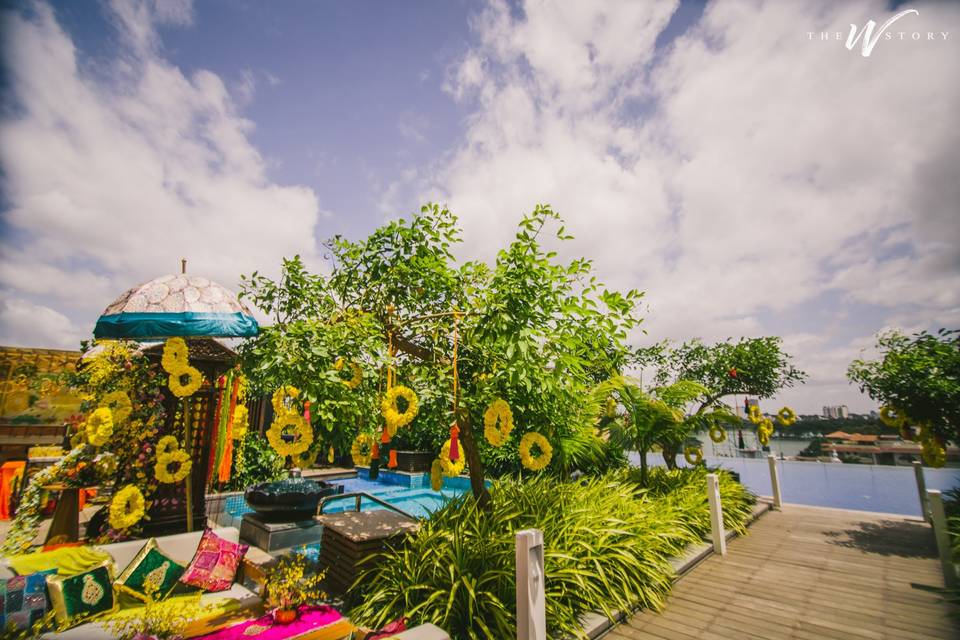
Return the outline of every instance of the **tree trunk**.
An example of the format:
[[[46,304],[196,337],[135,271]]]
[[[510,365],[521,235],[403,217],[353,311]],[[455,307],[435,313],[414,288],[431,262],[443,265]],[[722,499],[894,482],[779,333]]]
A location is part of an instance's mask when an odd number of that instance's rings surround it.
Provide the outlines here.
[[[481,509],[488,512],[491,507],[490,496],[484,481],[484,473],[472,426],[472,421],[467,411],[461,408],[459,412],[458,425],[460,429],[460,437],[469,468],[471,486],[474,497]]]
[[[645,489],[648,485],[648,469],[646,456],[648,452],[645,450],[639,451],[640,458],[641,480],[641,484]]]
[[[679,454],[679,447],[673,444],[664,444],[662,447],[662,454],[666,465],[669,470],[677,470],[676,456]]]

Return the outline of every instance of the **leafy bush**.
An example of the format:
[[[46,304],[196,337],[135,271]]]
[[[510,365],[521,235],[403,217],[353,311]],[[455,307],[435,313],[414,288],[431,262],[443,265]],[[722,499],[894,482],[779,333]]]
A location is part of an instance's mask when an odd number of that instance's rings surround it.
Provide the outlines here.
[[[224,489],[236,491],[243,490],[255,484],[282,479],[286,475],[283,459],[279,456],[264,437],[249,431],[242,440],[238,442],[234,450],[234,472]]]
[[[703,469],[674,472],[654,472],[656,488],[644,489],[621,473],[575,483],[544,476],[525,481],[499,479],[491,489],[492,511],[485,514],[468,495],[452,501],[422,524],[419,532],[394,549],[372,558],[356,583],[351,595],[358,604],[349,615],[358,623],[376,627],[400,616],[409,616],[415,623],[433,622],[459,639],[506,638],[515,636],[515,531],[534,527],[544,532],[547,623],[551,637],[579,634],[579,616],[596,609],[612,617],[613,610],[628,610],[638,606],[660,609],[672,582],[673,573],[668,560],[709,533],[709,515],[704,493]],[[721,493],[729,508],[729,527],[743,529],[752,496],[722,472]]]

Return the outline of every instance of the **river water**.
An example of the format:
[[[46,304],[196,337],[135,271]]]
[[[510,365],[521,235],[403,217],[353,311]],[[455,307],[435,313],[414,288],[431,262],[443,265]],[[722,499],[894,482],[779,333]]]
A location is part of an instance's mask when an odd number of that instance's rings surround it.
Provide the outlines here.
[[[703,452],[706,457],[736,457],[737,434],[736,430],[728,430],[726,442],[716,444],[710,438],[708,432],[699,432],[693,435],[703,444]],[[797,455],[810,444],[811,439],[785,439],[771,438],[769,443],[770,449],[769,453],[773,453],[777,456],[791,457]],[[760,447],[754,431],[743,430],[744,443],[747,449],[759,449]]]

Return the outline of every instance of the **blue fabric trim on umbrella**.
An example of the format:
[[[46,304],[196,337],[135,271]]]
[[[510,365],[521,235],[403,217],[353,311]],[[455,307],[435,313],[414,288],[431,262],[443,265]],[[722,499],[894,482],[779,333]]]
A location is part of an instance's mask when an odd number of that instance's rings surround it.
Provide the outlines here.
[[[238,312],[233,313],[211,312],[183,312],[179,313],[124,313],[100,316],[93,333],[96,338],[117,338],[144,339],[176,336],[187,337],[195,336],[212,337],[250,337],[258,334],[258,322],[251,316]]]

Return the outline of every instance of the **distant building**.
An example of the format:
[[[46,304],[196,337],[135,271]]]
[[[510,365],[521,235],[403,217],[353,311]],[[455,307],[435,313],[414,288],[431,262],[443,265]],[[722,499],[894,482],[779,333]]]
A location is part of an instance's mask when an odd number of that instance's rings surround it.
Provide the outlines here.
[[[823,406],[823,415],[825,418],[840,419],[847,419],[850,415],[847,405],[835,405],[831,406]]]

